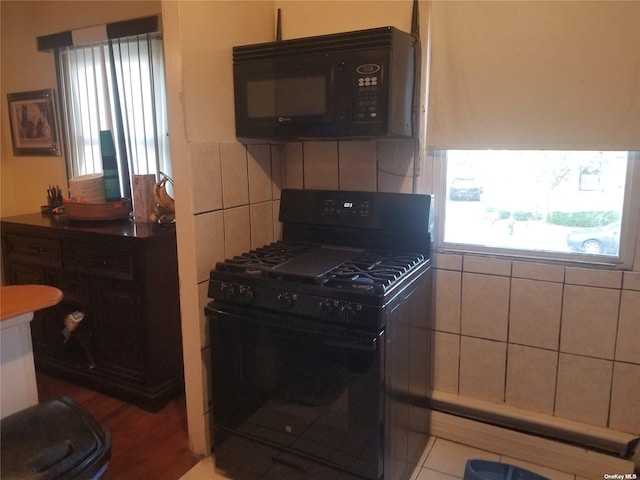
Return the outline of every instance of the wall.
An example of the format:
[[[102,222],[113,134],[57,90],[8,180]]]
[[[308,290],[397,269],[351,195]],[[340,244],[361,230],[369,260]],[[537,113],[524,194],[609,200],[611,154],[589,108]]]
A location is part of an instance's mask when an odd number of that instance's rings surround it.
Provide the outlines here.
[[[515,407],[588,424],[640,435],[640,351],[637,347],[640,340],[640,272],[609,271],[455,254],[437,254],[435,284],[436,314],[433,339],[434,351],[434,388],[439,391]]]
[[[254,43],[274,37],[275,27],[272,2],[234,2],[164,1],[162,5],[164,30],[167,89],[176,208],[182,325],[188,422],[191,446],[195,452],[205,454],[211,451],[209,428],[210,422],[208,356],[207,350],[208,340],[204,311],[208,273],[218,260],[239,252],[251,243],[251,218],[248,213],[253,210],[254,240],[273,238],[272,226],[257,221],[270,218],[269,212],[279,193],[271,186],[271,162],[268,148],[258,148],[252,156],[234,139],[231,47],[236,44]],[[257,211],[268,213],[258,216]]]

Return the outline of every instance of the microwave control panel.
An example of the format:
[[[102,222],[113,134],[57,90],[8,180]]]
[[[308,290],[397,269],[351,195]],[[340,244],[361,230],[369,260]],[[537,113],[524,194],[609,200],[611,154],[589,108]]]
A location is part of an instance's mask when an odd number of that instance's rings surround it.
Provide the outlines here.
[[[380,88],[382,76],[382,66],[374,63],[367,63],[356,66],[356,95],[354,109],[354,121],[377,121],[380,110],[379,100],[380,96]]]

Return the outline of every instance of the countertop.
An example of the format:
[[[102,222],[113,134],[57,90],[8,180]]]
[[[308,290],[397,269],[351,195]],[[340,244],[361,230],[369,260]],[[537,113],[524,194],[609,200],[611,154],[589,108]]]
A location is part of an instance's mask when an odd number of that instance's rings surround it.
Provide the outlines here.
[[[174,224],[165,226],[154,223],[139,223],[135,222],[131,219],[100,221],[84,221],[72,220],[64,215],[56,215],[40,213],[32,213],[0,218],[2,224],[10,224],[29,227],[45,227],[61,231],[85,233],[98,233],[102,235],[108,235],[134,237],[141,238],[151,237],[163,233],[175,231]]]
[[[2,321],[10,319],[26,313],[32,312],[58,304],[63,299],[63,293],[58,289],[54,287],[43,285],[18,285],[14,286],[4,286],[0,287],[0,320]]]

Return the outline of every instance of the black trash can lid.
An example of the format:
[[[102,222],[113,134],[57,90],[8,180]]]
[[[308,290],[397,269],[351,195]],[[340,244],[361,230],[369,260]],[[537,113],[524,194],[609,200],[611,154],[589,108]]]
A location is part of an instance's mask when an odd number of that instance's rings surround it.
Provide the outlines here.
[[[96,472],[106,465],[111,455],[110,432],[103,427],[85,410],[69,397],[60,397],[20,411],[1,420],[0,425],[1,456],[0,475],[3,480],[19,479],[30,480],[62,480],[91,478],[91,472]]]

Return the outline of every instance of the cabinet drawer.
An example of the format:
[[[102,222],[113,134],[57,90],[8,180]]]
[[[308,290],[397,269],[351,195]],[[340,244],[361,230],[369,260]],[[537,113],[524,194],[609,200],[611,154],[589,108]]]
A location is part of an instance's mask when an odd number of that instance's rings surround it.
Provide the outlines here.
[[[61,271],[52,271],[47,274],[46,283],[59,289],[63,292],[64,302],[82,306],[88,305],[89,301],[89,288],[87,280],[80,276],[65,273]]]
[[[121,279],[133,279],[133,265],[132,252],[127,249],[106,248],[106,246],[68,243],[63,245],[63,258],[66,271],[75,273],[90,274]]]
[[[61,266],[61,251],[59,242],[55,240],[22,235],[6,234],[6,246],[7,250],[6,257],[9,262],[28,264],[42,266],[58,267]]]

